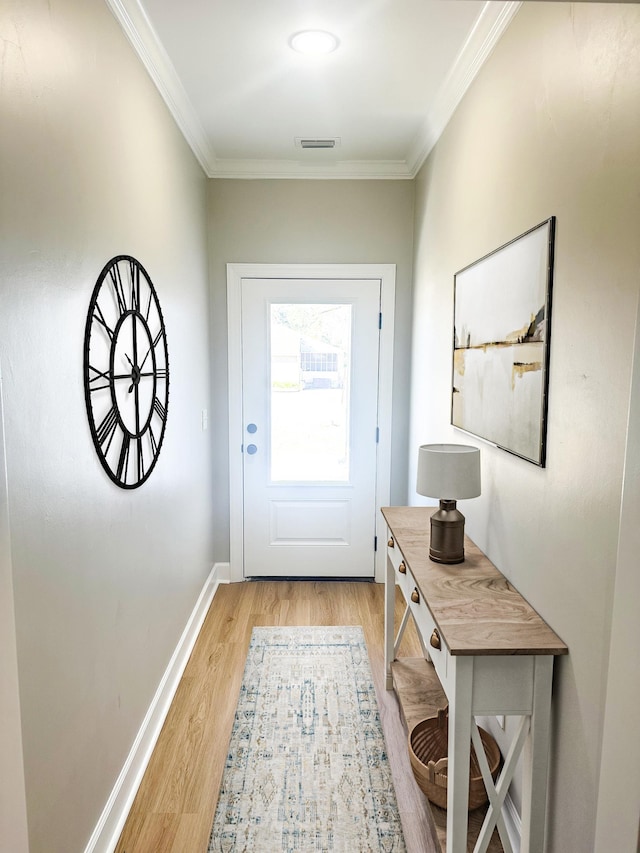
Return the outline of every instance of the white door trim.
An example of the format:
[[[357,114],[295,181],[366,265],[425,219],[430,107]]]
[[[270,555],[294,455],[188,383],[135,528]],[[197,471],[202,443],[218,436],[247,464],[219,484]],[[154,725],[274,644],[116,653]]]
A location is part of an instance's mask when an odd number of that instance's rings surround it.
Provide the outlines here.
[[[243,461],[241,449],[243,432],[242,399],[241,283],[243,278],[376,279],[381,282],[381,309],[383,317],[380,342],[378,393],[378,425],[380,433],[377,454],[376,502],[378,508],[390,503],[392,400],[395,292],[396,268],[394,264],[246,264],[228,263],[227,268],[228,361],[229,398],[229,488],[230,510],[230,581],[243,581]],[[386,551],[383,539],[386,529],[381,514],[376,512],[376,534],[378,538],[378,547],[375,560],[375,581],[384,582]]]

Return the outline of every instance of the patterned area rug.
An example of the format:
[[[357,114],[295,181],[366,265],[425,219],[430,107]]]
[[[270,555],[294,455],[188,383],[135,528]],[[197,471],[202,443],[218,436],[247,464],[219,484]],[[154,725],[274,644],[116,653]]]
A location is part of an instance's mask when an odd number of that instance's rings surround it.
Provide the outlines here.
[[[362,627],[258,627],[253,631],[208,851],[249,851],[253,853],[276,853],[294,851],[369,853],[376,851],[401,853],[405,848]]]

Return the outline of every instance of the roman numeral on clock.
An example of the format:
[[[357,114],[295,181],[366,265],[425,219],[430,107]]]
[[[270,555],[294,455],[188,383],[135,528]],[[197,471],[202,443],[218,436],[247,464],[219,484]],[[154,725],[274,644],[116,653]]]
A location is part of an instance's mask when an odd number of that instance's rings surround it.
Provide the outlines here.
[[[128,467],[131,442],[130,436],[126,433],[124,433],[116,474],[118,478],[121,482],[126,482]]]
[[[138,464],[138,480],[141,480],[144,476],[145,471],[144,462],[143,449],[142,438],[140,437],[136,439],[137,445],[137,450],[138,456],[137,460]]]
[[[153,408],[160,418],[164,421],[166,417],[166,409],[157,397],[154,397]]]
[[[89,389],[91,393],[102,390],[111,388],[110,373],[106,371],[101,371],[89,364],[89,370],[96,374],[89,379]],[[92,384],[98,382],[103,379],[107,384],[97,385]]]
[[[107,333],[112,342],[114,334],[113,330],[107,323],[105,319],[102,311],[96,301],[95,309],[93,317],[97,322],[103,326]]]
[[[118,265],[116,263],[109,271],[113,286],[116,295],[119,312],[121,315],[127,311],[126,301],[124,287]]]
[[[118,416],[115,408],[113,405],[96,430],[96,433],[98,441],[104,453],[108,452],[115,433],[118,427]]]
[[[131,309],[135,311],[140,311],[140,269],[131,259],[129,262],[131,290]]]
[[[149,424],[149,437],[153,456],[155,457],[158,451],[158,447],[154,432],[153,433],[153,428]]]

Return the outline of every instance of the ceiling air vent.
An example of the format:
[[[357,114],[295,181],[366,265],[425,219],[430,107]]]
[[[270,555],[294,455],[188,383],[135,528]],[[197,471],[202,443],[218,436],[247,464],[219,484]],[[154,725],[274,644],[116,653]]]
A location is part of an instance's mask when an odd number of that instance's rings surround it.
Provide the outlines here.
[[[295,145],[303,149],[332,149],[336,147],[340,144],[340,138],[295,138]]]

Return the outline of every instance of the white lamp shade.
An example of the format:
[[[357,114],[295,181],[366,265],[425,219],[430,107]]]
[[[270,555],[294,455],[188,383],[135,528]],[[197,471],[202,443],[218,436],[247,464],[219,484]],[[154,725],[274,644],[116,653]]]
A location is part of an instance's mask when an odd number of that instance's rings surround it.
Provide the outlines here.
[[[452,444],[430,444],[419,446],[417,483],[416,490],[420,495],[447,500],[455,500],[478,497],[481,493],[480,450],[472,446]]]

